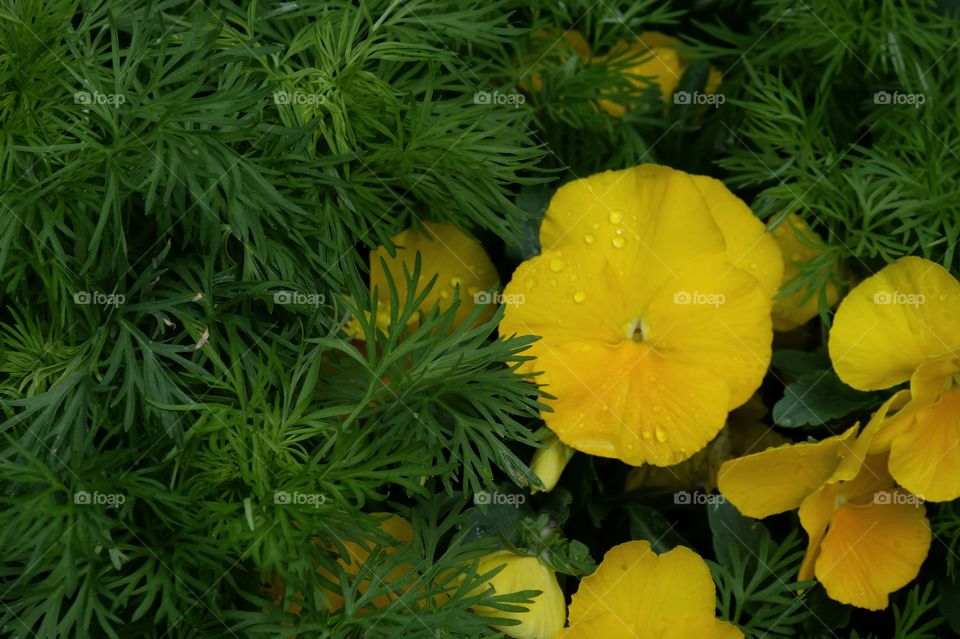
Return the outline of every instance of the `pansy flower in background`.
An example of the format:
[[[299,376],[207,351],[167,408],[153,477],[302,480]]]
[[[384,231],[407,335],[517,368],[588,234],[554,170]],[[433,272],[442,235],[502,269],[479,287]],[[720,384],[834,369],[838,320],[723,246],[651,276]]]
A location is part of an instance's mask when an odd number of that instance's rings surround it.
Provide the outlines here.
[[[377,296],[377,327],[386,333],[390,324],[391,310],[390,279],[396,289],[397,297],[402,303],[408,293],[405,272],[413,272],[418,253],[421,261],[418,294],[435,275],[436,280],[420,306],[420,312],[429,313],[436,307],[442,312],[459,300],[455,323],[459,325],[466,321],[476,306],[482,306],[477,322],[488,320],[496,310],[492,290],[498,283],[497,271],[484,248],[453,225],[448,223],[425,222],[419,227],[407,228],[390,238],[396,250],[392,256],[386,247],[381,246],[371,252],[369,258],[369,284],[371,295]],[[346,331],[355,339],[364,339],[361,323],[354,318],[346,324]],[[418,315],[411,318],[412,326],[420,320]]]
[[[501,337],[526,333],[542,337],[528,351],[536,358],[523,364],[522,372],[533,373],[553,398],[541,416],[562,442],[578,450],[598,456],[618,458],[630,464],[674,465],[693,455],[718,434],[730,410],[746,402],[759,385],[770,361],[772,298],[781,277],[782,262],[777,247],[750,209],[717,181],[653,164],[607,172],[566,184],[553,196],[540,230],[541,254],[519,265],[504,293],[523,302],[507,306],[500,328]]]
[[[819,259],[827,252],[822,239],[817,236],[797,214],[791,213],[783,218],[770,232],[774,239],[780,247],[783,259],[783,276],[782,291],[775,300],[773,311],[773,326],[776,331],[788,331],[807,323],[819,313],[822,300],[827,307],[833,307],[840,298],[840,290],[837,283],[841,276],[839,265],[834,262],[829,268],[826,280],[820,288],[799,285],[796,280],[801,273],[802,265]],[[769,221],[773,222],[776,215]]]
[[[630,83],[641,89],[650,86],[656,86],[664,103],[670,101],[679,84],[681,79],[693,60],[683,49],[683,44],[678,38],[656,31],[642,32],[633,42],[619,42],[612,47],[606,56],[597,56],[596,60],[609,60],[628,56],[637,58],[638,62],[632,65],[625,73]],[[598,105],[609,114],[615,117],[622,117],[629,109],[621,103],[610,100],[601,100]],[[719,88],[722,78],[720,71],[711,66],[704,90],[705,94],[712,94]]]

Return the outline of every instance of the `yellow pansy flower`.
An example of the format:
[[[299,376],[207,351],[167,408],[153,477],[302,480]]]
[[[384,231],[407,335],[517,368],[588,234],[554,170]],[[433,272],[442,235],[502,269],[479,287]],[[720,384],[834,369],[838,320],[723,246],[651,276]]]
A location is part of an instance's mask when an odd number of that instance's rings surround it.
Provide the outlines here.
[[[900,411],[888,418],[872,444],[871,453],[889,452],[889,470],[898,483],[906,489],[931,501],[947,501],[960,497],[960,405],[960,284],[940,264],[916,257],[904,257],[857,285],[839,305],[829,337],[829,351],[834,368],[842,381],[859,390],[887,389],[910,380],[909,400]]]
[[[563,471],[574,453],[573,449],[564,444],[555,435],[551,435],[543,442],[543,447],[537,449],[533,456],[530,467],[532,472],[536,475],[544,486],[542,490],[549,492],[556,486]],[[542,489],[535,487],[531,487],[531,493],[535,493]]]
[[[719,433],[730,410],[746,402],[759,385],[769,364],[772,336],[770,321],[771,299],[780,280],[782,266],[777,248],[751,210],[716,180],[655,165],[644,165],[621,171],[610,171],[564,184],[552,198],[540,231],[541,254],[519,265],[504,293],[519,302],[507,307],[499,328],[501,335],[528,334],[542,336],[528,351],[535,359],[524,363],[520,371],[537,374],[537,380],[554,399],[545,400],[552,410],[541,413],[547,425],[566,445],[593,455],[618,458],[630,464],[673,465],[693,455]]]
[[[907,584],[916,577],[930,547],[931,532],[921,500],[897,487],[888,471],[886,454],[869,454],[871,442],[889,410],[904,399],[898,395],[887,400],[858,438],[856,424],[842,434],[817,442],[782,446],[727,462],[721,468],[717,482],[722,493],[743,515],[760,518],[798,508],[800,521],[809,538],[808,547],[797,578],[802,581],[816,577],[823,585],[829,597],[839,602],[873,610],[887,608],[889,594]]]
[[[426,222],[419,228],[409,228],[393,236],[391,240],[395,248],[395,255],[391,257],[386,247],[381,246],[371,252],[369,258],[370,271],[369,282],[371,294],[376,294],[378,301],[377,326],[385,332],[390,322],[390,293],[387,270],[397,290],[398,298],[402,303],[407,293],[407,283],[403,269],[413,273],[416,255],[420,253],[421,265],[419,284],[421,291],[433,276],[437,278],[431,290],[422,303],[420,309],[423,313],[428,313],[437,307],[442,311],[450,307],[458,299],[460,303],[456,315],[456,325],[462,324],[478,304],[485,308],[477,321],[485,321],[492,316],[496,309],[489,291],[499,282],[496,268],[481,245],[467,236],[454,225],[447,223]],[[360,323],[354,319],[346,325],[346,330],[353,338],[364,339]],[[385,272],[381,260],[385,260],[387,268]],[[418,320],[413,318],[414,326]]]
[[[560,632],[558,639],[595,639],[599,637],[629,637],[637,639],[743,639],[743,634],[736,626],[715,618],[716,599],[715,588],[707,563],[690,549],[680,546],[660,555],[655,554],[648,541],[631,541],[614,547],[608,551],[595,572],[582,580],[578,591],[573,595],[569,611],[569,627]]]
[[[682,43],[678,38],[654,31],[642,32],[631,44],[621,43],[614,45],[606,56],[599,56],[597,60],[604,60],[615,56],[636,55],[640,61],[629,69],[626,74],[633,85],[642,89],[652,81],[659,87],[662,99],[666,102],[671,98],[692,59],[682,55]],[[615,117],[622,117],[627,110],[623,105],[607,100],[601,100],[598,105],[606,112]],[[715,92],[723,79],[718,69],[711,67],[704,91],[709,94]]]
[[[519,624],[494,626],[495,629],[515,639],[554,639],[564,624],[566,616],[566,605],[564,596],[557,581],[554,571],[535,557],[518,555],[508,550],[502,550],[491,553],[480,560],[477,570],[480,575],[503,566],[501,570],[484,584],[482,588],[492,587],[496,594],[506,594],[529,590],[537,590],[542,592],[535,596],[532,604],[515,604],[528,608],[523,612],[506,611],[484,606],[475,606],[472,611],[480,616],[519,620]]]
[[[800,216],[790,213],[770,232],[780,248],[783,259],[783,284],[787,286],[800,272],[799,265],[820,256],[824,251],[821,240],[806,224]],[[788,331],[803,325],[819,313],[821,292],[802,289],[775,300],[773,311],[773,321],[774,331]],[[831,308],[840,298],[840,290],[832,280],[840,275],[839,266],[835,266],[822,293],[825,297],[827,305]]]

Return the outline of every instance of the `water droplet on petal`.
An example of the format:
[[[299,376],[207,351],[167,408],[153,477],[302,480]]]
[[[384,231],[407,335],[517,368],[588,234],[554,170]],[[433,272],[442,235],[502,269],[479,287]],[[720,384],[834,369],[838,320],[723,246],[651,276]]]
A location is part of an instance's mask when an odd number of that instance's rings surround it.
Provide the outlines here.
[[[662,443],[667,441],[667,435],[665,431],[658,427],[656,430],[656,437],[657,441]]]
[[[582,303],[586,298],[586,294],[582,291],[577,291],[574,295],[573,299],[577,303]]]
[[[455,288],[456,287],[463,284],[461,278],[457,277],[451,277],[450,282],[450,286]]]
[[[445,300],[450,298],[450,294],[449,292],[445,290],[441,290],[440,293],[440,297]]]
[[[551,259],[549,266],[551,271],[556,272],[560,272],[564,268],[564,264],[562,260],[558,258]]]
[[[609,221],[614,224],[619,224],[622,220],[622,214],[616,211],[612,211],[609,215]]]
[[[619,237],[615,237],[612,241],[612,245],[616,248],[622,248],[625,244],[625,242],[624,238],[617,236]]]
[[[584,240],[586,244],[593,244],[596,238],[593,234],[588,233],[584,235]]]
[[[938,299],[940,302],[944,302],[947,301],[949,295],[942,293],[940,295],[939,293]]]
[[[653,435],[651,431],[645,429],[642,433],[643,438],[648,440],[652,438]]]

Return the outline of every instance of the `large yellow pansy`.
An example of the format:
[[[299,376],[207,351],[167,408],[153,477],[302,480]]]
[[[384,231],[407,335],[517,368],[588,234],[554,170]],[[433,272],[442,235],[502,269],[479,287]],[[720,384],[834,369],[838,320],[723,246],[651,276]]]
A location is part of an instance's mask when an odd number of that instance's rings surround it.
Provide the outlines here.
[[[538,380],[554,398],[542,418],[563,442],[586,453],[621,459],[630,464],[671,465],[690,457],[718,433],[731,409],[743,404],[759,385],[769,362],[772,333],[770,322],[771,298],[781,275],[777,248],[748,209],[718,182],[655,165],[643,165],[632,169],[607,172],[563,185],[551,200],[540,233],[542,253],[519,266],[504,293],[523,302],[507,308],[500,326],[501,335],[531,334],[543,337],[529,349],[536,359],[523,365],[524,372],[539,373]]]

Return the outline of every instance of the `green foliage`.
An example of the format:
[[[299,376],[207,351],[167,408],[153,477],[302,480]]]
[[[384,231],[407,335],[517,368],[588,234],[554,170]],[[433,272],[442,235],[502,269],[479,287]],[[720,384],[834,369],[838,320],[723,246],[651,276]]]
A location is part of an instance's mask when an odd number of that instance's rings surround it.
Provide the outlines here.
[[[859,274],[868,274],[903,255],[922,255],[960,273],[954,245],[960,236],[956,144],[960,131],[954,109],[960,96],[952,75],[960,54],[953,45],[960,33],[957,20],[932,1],[907,4],[894,0],[839,3],[827,1],[761,0],[752,3],[750,28],[744,31],[713,22],[700,25],[712,40],[702,47],[724,72],[723,91],[734,109],[719,115],[723,129],[718,136],[727,153],[718,163],[729,171],[731,184],[757,189],[754,210],[762,217],[784,212],[798,212],[826,241],[828,249],[817,265],[807,264],[795,286],[818,291],[837,261]]]
[[[712,509],[681,537],[668,509],[622,496],[623,467],[578,458],[575,475],[549,495],[527,493],[537,479],[527,467],[542,407],[540,390],[518,371],[531,338],[496,339],[499,315],[458,325],[455,306],[443,312],[420,308],[434,282],[417,266],[389,286],[389,309],[367,290],[368,250],[425,221],[446,221],[485,243],[505,279],[516,262],[538,252],[537,227],[557,185],[594,172],[656,161],[703,173],[725,172],[761,216],[796,209],[826,238],[825,254],[802,266],[797,288],[824,281],[839,260],[862,273],[906,253],[930,256],[955,269],[957,142],[957,21],[936,10],[902,11],[898,3],[756,2],[752,19],[725,26],[729,3],[396,0],[216,1],[6,0],[0,3],[0,621],[4,637],[492,637],[491,620],[470,611],[479,605],[518,610],[534,593],[496,594],[483,589],[476,560],[498,546],[538,556],[563,575],[589,575],[605,549],[630,538],[648,539],[659,553],[683,542],[709,557],[712,537],[719,612],[753,636],[795,636],[811,619],[795,577],[801,551],[797,529],[779,538],[728,509]],[[723,71],[727,106],[717,111],[676,104],[623,76],[648,55],[616,48],[645,30],[700,34],[680,88],[701,91],[711,64]],[[781,369],[820,419],[790,417],[813,425],[869,408],[870,397],[818,397],[808,375],[827,369],[807,362]],[[938,630],[930,587],[894,597],[897,637],[918,639]],[[960,543],[960,522],[951,503],[938,509],[933,529],[953,552]],[[412,540],[399,540],[384,530],[384,513],[400,514],[412,524]],[[593,53],[583,58],[558,45],[565,29],[582,32]],[[923,94],[924,105],[874,104],[875,91]],[[525,497],[521,504],[484,506],[476,498],[488,490]],[[621,118],[605,112],[601,100],[631,107]]]

